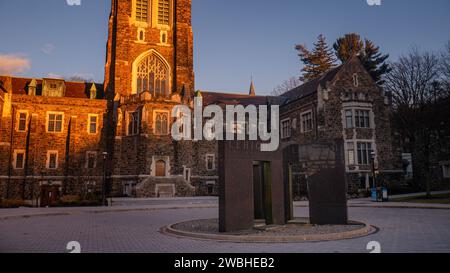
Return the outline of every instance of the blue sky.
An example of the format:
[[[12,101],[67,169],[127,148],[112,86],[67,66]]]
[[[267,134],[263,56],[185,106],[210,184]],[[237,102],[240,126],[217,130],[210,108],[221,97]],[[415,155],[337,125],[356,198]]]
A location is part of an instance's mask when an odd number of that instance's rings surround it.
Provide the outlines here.
[[[330,45],[337,37],[350,32],[357,32],[373,41],[394,60],[413,46],[418,46],[425,50],[440,50],[450,38],[450,0],[382,0],[382,6],[369,6],[364,0],[193,0],[193,26],[195,38],[195,68],[197,89],[236,92],[247,92],[253,74],[258,94],[268,94],[283,80],[300,75],[301,64],[294,49],[295,44],[302,43],[310,47],[319,34],[324,34]],[[110,0],[82,0],[82,6],[68,6],[65,0],[0,0],[0,57],[4,67],[6,61],[11,66],[15,75],[32,77],[61,76],[68,77],[77,75],[103,81],[108,18],[110,10]]]

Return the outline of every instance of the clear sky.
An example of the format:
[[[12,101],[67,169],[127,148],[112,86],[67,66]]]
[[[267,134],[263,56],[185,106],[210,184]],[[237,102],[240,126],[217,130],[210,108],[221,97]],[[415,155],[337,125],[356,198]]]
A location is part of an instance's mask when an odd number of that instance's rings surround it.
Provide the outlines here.
[[[331,45],[337,37],[350,32],[357,32],[373,41],[394,60],[413,46],[428,50],[440,50],[450,38],[450,0],[381,0],[381,6],[369,6],[365,0],[193,0],[193,26],[195,38],[195,68],[197,89],[236,92],[248,92],[251,76],[254,76],[257,94],[268,94],[283,80],[300,75],[301,64],[294,49],[295,44],[302,43],[310,47],[319,34],[324,34]],[[68,6],[65,0],[0,0],[0,74],[7,70],[14,75],[34,77],[59,76],[69,77],[75,75],[103,81],[108,18],[110,10],[110,0],[81,0],[82,6]]]

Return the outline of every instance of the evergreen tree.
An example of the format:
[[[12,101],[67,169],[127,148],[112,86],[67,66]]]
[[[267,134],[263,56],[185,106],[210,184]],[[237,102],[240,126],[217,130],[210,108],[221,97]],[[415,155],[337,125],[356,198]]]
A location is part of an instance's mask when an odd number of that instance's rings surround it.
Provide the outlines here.
[[[390,73],[392,69],[391,69],[386,61],[389,58],[389,54],[384,55],[380,52],[380,48],[377,46],[375,46],[373,42],[365,38],[365,47],[363,57],[361,55],[364,66],[369,73],[377,84],[382,85],[384,84],[383,75]]]
[[[309,51],[305,45],[297,45],[295,50],[299,51],[299,55],[304,65],[303,70],[302,68],[303,74],[301,80],[306,82],[320,77],[326,72],[330,69],[334,67],[335,59],[331,49],[329,48],[323,35],[319,35],[318,40],[314,45],[313,51]]]
[[[384,55],[380,52],[380,48],[371,41],[366,38],[364,42],[359,35],[355,33],[350,33],[340,38],[334,43],[333,47],[335,51],[336,57],[343,63],[345,62],[353,56],[358,55],[362,62],[364,66],[372,77],[374,81],[381,85],[384,83],[383,76],[391,71],[389,66],[386,62],[390,55]]]

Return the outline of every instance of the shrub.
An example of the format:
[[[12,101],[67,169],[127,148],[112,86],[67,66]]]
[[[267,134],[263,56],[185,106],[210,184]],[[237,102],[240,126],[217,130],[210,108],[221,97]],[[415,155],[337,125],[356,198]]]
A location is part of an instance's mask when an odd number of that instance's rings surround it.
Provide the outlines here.
[[[25,206],[27,206],[27,205],[24,200],[18,199],[5,199],[0,201],[0,208],[17,208]]]
[[[66,195],[61,198],[56,204],[56,206],[61,207],[76,207],[97,206],[101,206],[102,204],[101,200],[95,196],[94,195],[90,196],[87,197],[89,198],[83,199],[77,195]]]

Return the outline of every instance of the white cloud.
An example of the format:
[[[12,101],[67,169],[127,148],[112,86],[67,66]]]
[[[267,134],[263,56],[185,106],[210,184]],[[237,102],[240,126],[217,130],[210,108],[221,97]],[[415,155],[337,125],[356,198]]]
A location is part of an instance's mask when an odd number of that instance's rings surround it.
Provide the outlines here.
[[[55,50],[55,46],[53,45],[54,44],[48,43],[44,45],[41,49],[42,52],[47,55],[52,55]]]
[[[25,57],[15,54],[0,54],[0,74],[9,74],[22,73],[27,71],[31,69],[31,60]]]
[[[67,80],[80,81],[90,82],[94,81],[94,75],[89,73],[74,73],[74,74],[68,77],[67,78],[66,76]]]
[[[56,73],[48,73],[47,76],[47,78],[56,79],[64,79],[64,77]]]

